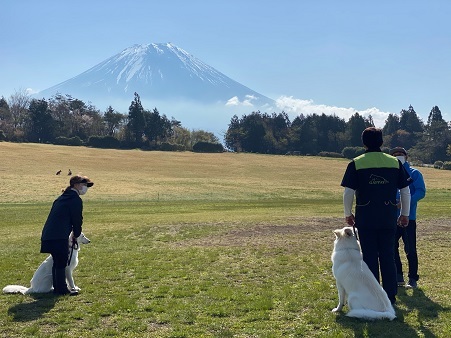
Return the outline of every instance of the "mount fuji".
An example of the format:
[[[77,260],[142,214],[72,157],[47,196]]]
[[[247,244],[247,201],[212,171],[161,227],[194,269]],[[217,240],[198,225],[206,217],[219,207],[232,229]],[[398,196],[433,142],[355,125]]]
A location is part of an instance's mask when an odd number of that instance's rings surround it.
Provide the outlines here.
[[[182,125],[194,128],[219,129],[210,123],[226,122],[234,114],[247,114],[257,110],[269,110],[274,109],[275,103],[272,99],[260,94],[233,80],[195,57],[184,50],[170,43],[152,43],[150,44],[134,45],[111,57],[82,73],[72,78],[38,93],[39,97],[50,97],[57,93],[70,95],[75,98],[89,101],[98,107],[111,105],[115,109],[122,112],[127,112],[134,95],[134,91],[138,93],[145,109],[152,109],[156,107],[162,113],[182,121]],[[222,129],[226,129],[227,125],[221,125]]]

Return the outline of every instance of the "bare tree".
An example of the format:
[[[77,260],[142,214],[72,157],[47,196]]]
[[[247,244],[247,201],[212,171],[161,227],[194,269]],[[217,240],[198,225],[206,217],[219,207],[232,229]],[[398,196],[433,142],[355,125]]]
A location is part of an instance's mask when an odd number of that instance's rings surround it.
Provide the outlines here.
[[[13,128],[16,130],[23,129],[24,124],[28,113],[28,108],[31,101],[31,97],[25,89],[18,89],[9,97],[8,102],[9,107],[12,118]]]

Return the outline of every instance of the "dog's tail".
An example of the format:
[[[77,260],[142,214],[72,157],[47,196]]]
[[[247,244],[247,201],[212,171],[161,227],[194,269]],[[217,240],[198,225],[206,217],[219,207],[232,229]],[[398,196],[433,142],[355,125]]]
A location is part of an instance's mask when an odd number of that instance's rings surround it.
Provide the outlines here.
[[[16,293],[27,294],[29,289],[29,288],[23,286],[17,285],[7,285],[7,286],[3,288],[3,293],[7,293],[9,294]]]
[[[368,309],[354,309],[349,311],[345,316],[358,318],[366,320],[370,320],[387,319],[392,320],[396,318],[395,314],[394,309],[389,309],[386,311],[380,312],[382,311],[376,311]]]

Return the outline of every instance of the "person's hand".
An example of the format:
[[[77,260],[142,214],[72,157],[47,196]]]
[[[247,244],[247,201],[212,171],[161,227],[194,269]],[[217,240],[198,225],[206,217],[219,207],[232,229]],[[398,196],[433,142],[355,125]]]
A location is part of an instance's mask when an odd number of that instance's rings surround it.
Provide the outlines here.
[[[349,215],[351,216],[346,216],[345,219],[345,221],[348,225],[353,226],[354,226],[355,222],[355,218],[353,214]]]
[[[75,235],[72,233],[71,233],[70,237],[70,241],[72,244],[73,246],[76,242],[77,244],[77,238],[73,236]]]
[[[409,218],[408,216],[400,215],[397,222],[399,226],[403,227],[407,227],[409,222]]]

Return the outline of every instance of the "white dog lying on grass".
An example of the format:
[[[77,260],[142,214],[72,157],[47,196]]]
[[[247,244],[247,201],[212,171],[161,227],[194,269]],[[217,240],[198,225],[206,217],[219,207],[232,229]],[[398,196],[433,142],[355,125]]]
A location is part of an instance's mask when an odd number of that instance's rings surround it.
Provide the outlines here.
[[[354,317],[368,320],[383,319],[387,319],[392,320],[396,317],[394,309],[385,291],[378,282],[364,261],[363,261],[359,243],[354,235],[352,227],[347,227],[333,231],[336,237],[334,243],[334,249],[331,258],[333,265],[332,270],[335,278],[338,291],[339,302],[337,307],[331,311],[336,312],[341,311],[347,299],[349,311],[346,315],[350,317]]]
[[[50,254],[38,268],[31,279],[31,284],[30,288],[19,285],[9,285],[3,288],[3,293],[20,293],[24,294],[39,293],[47,293],[53,291],[53,282],[52,273],[53,259]],[[68,260],[71,259],[65,270],[66,278],[70,290],[80,291],[80,288],[75,285],[73,277],[73,272],[78,264],[78,253],[80,249],[80,244],[87,244],[91,241],[82,233],[77,239],[78,244],[74,246],[71,240],[72,236],[69,236],[69,253]]]

